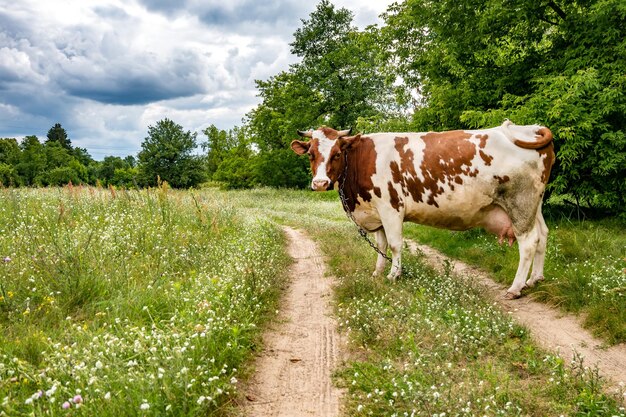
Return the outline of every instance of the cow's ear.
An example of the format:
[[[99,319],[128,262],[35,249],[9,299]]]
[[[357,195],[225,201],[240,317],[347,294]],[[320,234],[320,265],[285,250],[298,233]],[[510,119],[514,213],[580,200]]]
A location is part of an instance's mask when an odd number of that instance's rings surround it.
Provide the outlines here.
[[[309,149],[311,143],[307,142],[298,140],[295,140],[291,142],[291,148],[296,154],[301,155],[305,154]]]
[[[346,150],[352,148],[353,148],[359,144],[361,138],[361,134],[357,134],[357,135],[349,137],[344,137],[337,139],[339,145],[341,150]]]

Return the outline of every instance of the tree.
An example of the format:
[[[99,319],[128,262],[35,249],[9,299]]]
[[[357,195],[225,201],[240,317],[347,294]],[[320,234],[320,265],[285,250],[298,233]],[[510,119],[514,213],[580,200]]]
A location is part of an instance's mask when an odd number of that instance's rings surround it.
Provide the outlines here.
[[[158,178],[167,182],[174,188],[187,188],[196,186],[206,178],[202,158],[192,152],[197,148],[196,133],[185,132],[181,126],[166,118],[160,121],[154,126],[148,126],[148,135],[142,143],[142,149],[138,155],[138,164],[141,181],[146,185],[153,186],[157,184]]]
[[[255,185],[254,159],[249,148],[243,144],[228,150],[225,154],[223,160],[214,174],[213,179],[221,182],[226,189],[234,189],[249,188]]]
[[[0,163],[4,163],[10,165],[15,165],[19,160],[21,151],[18,144],[17,140],[13,138],[5,138],[0,140]]]
[[[111,184],[113,179],[115,175],[116,170],[121,170],[131,168],[131,166],[124,160],[120,157],[114,156],[106,156],[102,162],[100,163],[97,175],[99,180],[105,185]]]
[[[202,144],[203,149],[205,149],[207,153],[206,157],[207,171],[210,178],[218,169],[220,165],[227,156],[230,150],[240,145],[245,143],[242,129],[236,127],[233,129],[228,131],[218,129],[215,125],[211,125],[202,132],[207,136],[207,141]]]
[[[50,128],[47,134],[47,139],[46,143],[52,142],[56,142],[60,144],[64,148],[71,152],[72,148],[70,139],[68,137],[67,133],[60,123],[56,123],[52,128]]]
[[[293,65],[289,69],[265,80],[256,80],[262,103],[246,115],[245,129],[251,141],[259,152],[255,159],[256,180],[259,184],[282,187],[304,187],[308,181],[308,162],[290,151],[286,152],[297,131],[312,128],[325,124],[338,128],[353,127],[361,117],[387,117],[398,110],[393,89],[381,68],[380,33],[374,26],[362,32],[352,25],[353,14],[345,8],[336,9],[328,0],[322,0],[294,34],[292,53],[300,57],[301,61]]]
[[[26,136],[20,144],[21,153],[19,161],[17,164],[16,169],[26,186],[33,186],[42,185],[41,179],[46,169],[46,156],[44,152],[44,147],[36,136]]]
[[[557,159],[548,191],[567,195],[590,206],[626,213],[626,87],[624,51],[626,47],[626,6],[620,0],[575,0],[570,2],[519,0],[445,0],[434,2],[426,0],[408,0],[392,7],[386,17],[387,26],[383,30],[389,65],[417,99],[412,127],[416,130],[434,130],[494,126],[509,118],[518,124],[537,123],[548,125],[554,133]]]
[[[294,34],[294,41],[290,44],[292,53],[302,58],[301,62],[293,66],[292,70],[298,79],[313,92],[313,101],[317,100],[316,94],[320,94],[320,110],[327,124],[339,128],[354,126],[358,117],[369,117],[380,113],[386,105],[393,101],[391,91],[380,69],[380,42],[378,38],[379,33],[374,27],[362,32],[352,25],[353,13],[344,8],[337,9],[327,0],[322,0],[311,14],[309,20],[302,20],[303,25]]]

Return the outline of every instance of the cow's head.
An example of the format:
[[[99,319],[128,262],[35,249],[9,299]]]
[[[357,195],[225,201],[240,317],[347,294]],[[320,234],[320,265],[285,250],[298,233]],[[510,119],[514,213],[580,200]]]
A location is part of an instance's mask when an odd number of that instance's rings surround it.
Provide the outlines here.
[[[291,144],[291,148],[299,155],[307,154],[309,156],[313,178],[311,184],[312,191],[324,191],[332,189],[335,183],[344,171],[345,161],[343,154],[360,136],[346,137],[350,134],[351,129],[339,131],[326,127],[322,127],[314,131],[298,132],[300,136],[311,138],[309,141],[294,140]]]

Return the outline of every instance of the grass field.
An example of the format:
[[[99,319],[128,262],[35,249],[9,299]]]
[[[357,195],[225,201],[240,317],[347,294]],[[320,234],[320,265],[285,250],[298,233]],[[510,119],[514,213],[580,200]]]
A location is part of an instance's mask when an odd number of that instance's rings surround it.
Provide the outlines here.
[[[67,189],[2,190],[0,209],[0,253],[3,257],[0,308],[0,414],[10,416],[30,415],[115,416],[152,415],[221,415],[229,408],[239,379],[247,373],[241,368],[255,347],[262,324],[274,311],[287,264],[282,233],[275,224],[243,214],[223,200],[163,189],[140,192],[115,192],[99,189]]]
[[[0,416],[130,416],[169,415],[176,416],[237,415],[238,388],[252,369],[250,361],[264,323],[274,314],[288,265],[280,223],[306,230],[321,246],[338,281],[335,302],[341,330],[350,338],[351,359],[336,373],[337,383],[346,387],[345,416],[476,415],[626,415],[618,400],[622,394],[607,395],[597,374],[579,362],[569,364],[536,346],[524,329],[511,322],[477,292],[447,275],[441,276],[405,253],[406,274],[395,286],[370,276],[376,256],[343,215],[336,194],[272,190],[223,192],[211,188],[192,193],[160,189],[126,192],[87,188],[0,190],[0,255],[3,269],[0,289]]]

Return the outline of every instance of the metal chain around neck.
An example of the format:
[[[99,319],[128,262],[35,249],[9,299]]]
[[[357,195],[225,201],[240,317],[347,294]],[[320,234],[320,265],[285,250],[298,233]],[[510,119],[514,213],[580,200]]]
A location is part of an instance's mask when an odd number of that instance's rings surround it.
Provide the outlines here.
[[[368,232],[359,225],[356,220],[349,208],[346,196],[345,197],[344,189],[347,178],[348,162],[347,152],[348,151],[344,150],[344,170],[339,184],[338,191],[339,196],[342,203],[343,208],[347,216],[353,223],[358,229],[359,233],[376,252],[389,262],[392,262],[392,258],[385,253],[380,250],[377,245],[370,240],[368,236]]]

